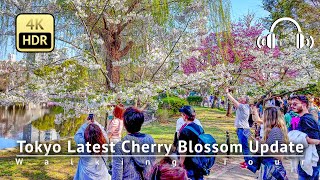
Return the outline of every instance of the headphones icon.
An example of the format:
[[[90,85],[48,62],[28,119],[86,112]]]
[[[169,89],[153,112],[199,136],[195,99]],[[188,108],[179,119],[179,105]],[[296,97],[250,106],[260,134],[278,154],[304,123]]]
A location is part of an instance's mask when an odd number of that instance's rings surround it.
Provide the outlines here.
[[[258,37],[256,43],[258,47],[259,48],[260,48],[265,45],[270,48],[272,49],[275,48],[276,44],[276,40],[274,32],[273,32],[277,24],[283,21],[289,21],[293,23],[294,23],[298,30],[298,32],[296,35],[296,47],[299,49],[305,46],[305,45],[309,47],[311,49],[314,45],[314,40],[311,35],[309,38],[305,38],[303,34],[302,33],[301,27],[299,25],[294,19],[287,17],[282,17],[284,18],[277,19],[272,25],[270,29],[270,33],[265,37],[267,38],[263,38],[260,36]],[[281,43],[282,42],[278,43],[281,44]]]

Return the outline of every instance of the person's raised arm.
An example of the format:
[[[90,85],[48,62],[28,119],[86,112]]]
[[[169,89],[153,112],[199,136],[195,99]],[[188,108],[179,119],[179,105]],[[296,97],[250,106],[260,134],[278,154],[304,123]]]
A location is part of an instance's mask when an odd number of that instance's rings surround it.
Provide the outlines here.
[[[232,102],[236,108],[238,108],[240,104],[230,93],[228,88],[226,88],[225,91],[227,96],[230,101],[232,101]]]
[[[74,139],[77,145],[78,144],[85,144],[84,133],[87,127],[90,123],[94,123],[93,122],[92,120],[88,120],[87,118],[87,122],[82,125],[77,131],[74,137]]]
[[[176,123],[176,132],[178,133],[180,129],[184,123],[184,120],[181,118],[179,118]]]
[[[256,106],[253,106],[252,109],[253,120],[258,123],[261,124],[263,124],[263,122],[261,118],[260,119],[259,114]]]

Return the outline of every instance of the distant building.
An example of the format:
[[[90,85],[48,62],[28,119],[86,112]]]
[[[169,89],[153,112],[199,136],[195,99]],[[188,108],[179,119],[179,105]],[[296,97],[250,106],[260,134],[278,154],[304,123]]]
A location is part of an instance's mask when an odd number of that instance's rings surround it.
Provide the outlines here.
[[[23,128],[23,140],[26,140],[28,144],[29,143],[33,143],[36,141],[43,142],[57,140],[58,138],[58,134],[55,129],[48,130],[44,131],[38,130],[37,128],[33,127],[31,123],[27,125]]]
[[[9,53],[8,56],[8,61],[15,62],[16,60],[16,55],[14,54]]]
[[[9,53],[8,55],[8,59],[6,59],[0,60],[1,63],[1,61],[4,62],[16,62],[16,55],[15,54]]]

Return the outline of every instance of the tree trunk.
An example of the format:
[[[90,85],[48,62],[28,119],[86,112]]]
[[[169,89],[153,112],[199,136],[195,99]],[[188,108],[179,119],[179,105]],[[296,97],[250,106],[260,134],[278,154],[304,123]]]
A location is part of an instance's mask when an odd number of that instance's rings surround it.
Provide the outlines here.
[[[113,84],[118,84],[120,81],[120,67],[118,66],[113,66],[112,69],[112,77],[111,75],[112,78],[111,79]]]
[[[15,103],[13,106],[13,119],[14,117],[13,122],[13,126],[16,127],[16,123],[17,117]]]
[[[106,129],[110,128],[108,126],[108,112],[106,112],[105,115],[105,121],[104,125],[105,129]]]
[[[112,62],[113,62],[111,58],[107,56],[105,62],[106,69],[107,71],[107,75],[111,81],[113,85],[115,85],[119,83],[120,79],[120,67],[118,66],[113,66]],[[106,81],[106,91],[108,91],[112,89],[110,82],[107,79]]]
[[[232,117],[232,105],[228,99],[227,112],[226,116],[228,117]]]
[[[217,100],[216,96],[214,96],[212,106],[211,104],[211,108],[215,108],[216,106],[215,105]]]
[[[41,138],[40,137],[41,133],[39,129],[38,130],[38,142],[40,143]]]
[[[111,58],[107,57],[109,56],[107,54],[106,57],[105,64],[107,72],[107,76],[111,79],[112,73],[112,62]],[[106,80],[106,91],[107,91],[111,90],[111,86],[109,81],[108,80],[107,78]]]
[[[127,25],[128,22],[121,25],[117,24],[111,24],[107,25],[106,21],[103,17],[104,24],[104,28],[99,28],[95,29],[97,34],[101,35],[100,36],[104,41],[104,47],[106,55],[105,64],[107,72],[107,75],[111,82],[111,83],[107,80],[106,86],[106,90],[108,91],[112,89],[113,89],[114,85],[117,85],[120,81],[120,67],[118,66],[113,66],[112,62],[116,62],[120,60],[121,60],[121,58],[127,55],[130,50],[133,46],[133,41],[128,41],[124,47],[122,43],[121,33]],[[136,4],[135,2],[134,5]]]

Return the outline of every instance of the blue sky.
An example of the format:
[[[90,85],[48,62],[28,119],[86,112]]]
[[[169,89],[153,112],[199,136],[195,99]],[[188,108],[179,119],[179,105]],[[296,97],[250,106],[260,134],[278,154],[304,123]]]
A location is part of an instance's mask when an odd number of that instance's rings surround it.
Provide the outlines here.
[[[269,12],[264,10],[262,7],[262,0],[230,0],[231,2],[231,15],[232,21],[235,21],[247,14],[249,13],[247,12],[254,13],[256,17],[256,18],[260,18],[267,17],[269,14]]]
[[[247,12],[254,13],[255,13],[257,19],[260,18],[268,16],[269,13],[262,8],[262,0],[230,0],[231,2],[231,17],[232,21],[235,21],[247,14],[249,13]],[[7,59],[8,53],[11,53],[16,54],[18,60],[22,59],[22,53],[17,52],[15,48],[11,45],[7,47],[7,52],[0,51],[0,60],[2,60]]]

